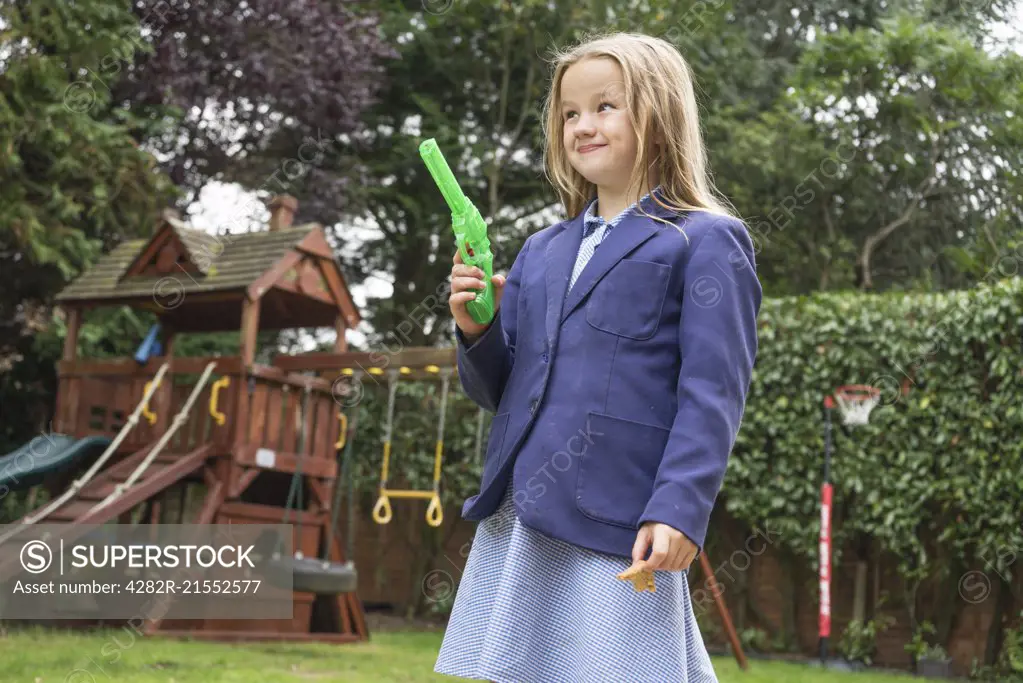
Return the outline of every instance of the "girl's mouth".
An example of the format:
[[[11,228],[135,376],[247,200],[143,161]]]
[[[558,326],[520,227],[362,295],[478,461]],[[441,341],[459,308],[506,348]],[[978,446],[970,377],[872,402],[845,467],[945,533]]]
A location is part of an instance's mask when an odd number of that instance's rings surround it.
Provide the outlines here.
[[[578,152],[583,154],[602,148],[607,145],[589,144],[591,145],[585,145],[578,148]]]

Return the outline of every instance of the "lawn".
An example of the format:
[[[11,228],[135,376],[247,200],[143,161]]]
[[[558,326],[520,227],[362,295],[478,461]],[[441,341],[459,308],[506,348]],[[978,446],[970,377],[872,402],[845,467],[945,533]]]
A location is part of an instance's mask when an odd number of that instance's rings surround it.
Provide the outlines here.
[[[0,639],[0,681],[15,683],[268,683],[303,682],[330,683],[435,682],[463,680],[435,674],[431,670],[443,635],[439,632],[391,631],[373,633],[369,643],[342,645],[268,643],[250,644],[221,644],[152,638],[133,640],[127,631],[115,630],[85,634],[32,629],[12,631]],[[775,683],[907,683],[908,677],[863,673],[823,672],[794,664],[754,661],[746,674],[739,670],[733,659],[715,658],[715,665],[721,683]]]

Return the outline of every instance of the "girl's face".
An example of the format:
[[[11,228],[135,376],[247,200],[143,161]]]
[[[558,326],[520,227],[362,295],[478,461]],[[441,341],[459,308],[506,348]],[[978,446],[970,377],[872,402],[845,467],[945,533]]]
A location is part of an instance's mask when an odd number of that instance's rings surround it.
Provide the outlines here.
[[[564,125],[563,142],[570,164],[589,181],[600,187],[617,191],[624,191],[638,151],[637,136],[628,116],[625,94],[624,76],[618,63],[608,58],[595,58],[581,61],[571,66],[564,72],[561,85],[561,114]]]

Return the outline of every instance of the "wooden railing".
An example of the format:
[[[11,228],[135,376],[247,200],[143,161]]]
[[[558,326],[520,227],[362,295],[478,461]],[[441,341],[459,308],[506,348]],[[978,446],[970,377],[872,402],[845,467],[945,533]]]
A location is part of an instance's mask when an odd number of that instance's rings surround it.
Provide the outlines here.
[[[54,430],[79,437],[94,435],[115,437],[143,397],[147,383],[155,377],[165,358],[154,358],[142,366],[130,358],[113,360],[85,360],[63,361],[58,364],[58,396]],[[228,411],[235,404],[241,369],[240,359],[233,357],[218,358],[174,358],[137,425],[122,442],[122,450],[135,450],[158,439],[171,425],[207,364],[215,361],[214,380],[207,383],[191,408],[188,419],[168,443],[167,450],[173,452],[190,451],[205,443],[212,443],[225,450],[230,446],[232,432],[229,424],[219,425],[210,413],[210,396],[216,379],[228,376],[230,384],[218,390],[218,404]]]
[[[167,443],[167,452],[189,452],[205,444],[214,444],[216,453],[230,453],[242,465],[293,473],[300,456],[304,456],[301,469],[312,477],[333,478],[336,474],[335,447],[340,431],[337,405],[331,393],[331,384],[323,379],[259,365],[244,368],[239,357],[174,358],[143,417],[122,444],[122,451],[136,450],[157,440],[171,425],[205,367],[211,360],[217,363],[212,377],[196,399],[188,419]],[[58,364],[59,390],[54,430],[80,437],[94,435],[115,436],[142,398],[147,383],[153,379],[166,358],[154,358],[142,366],[132,359],[63,361]],[[212,394],[216,394],[216,411],[211,403]]]
[[[335,446],[340,432],[338,406],[331,393],[331,384],[323,379],[287,373],[277,368],[253,365],[249,370],[246,389],[249,393],[246,425],[234,447],[235,460],[241,464],[289,472],[295,471],[299,458],[303,456],[302,471],[314,477],[333,478],[336,474]]]

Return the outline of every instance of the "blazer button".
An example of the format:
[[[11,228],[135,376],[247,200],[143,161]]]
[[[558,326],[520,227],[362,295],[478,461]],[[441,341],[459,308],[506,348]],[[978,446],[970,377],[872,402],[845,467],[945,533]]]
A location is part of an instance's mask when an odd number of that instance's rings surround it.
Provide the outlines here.
[[[542,352],[542,360],[545,364],[546,363],[548,362],[549,358],[547,351]]]

